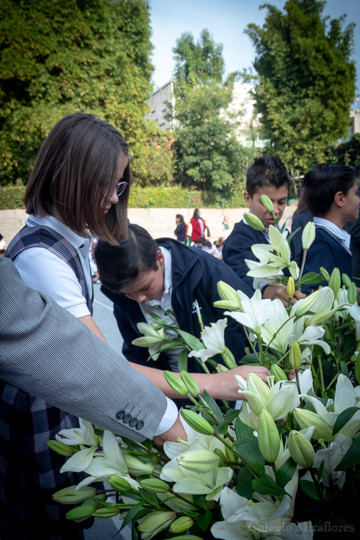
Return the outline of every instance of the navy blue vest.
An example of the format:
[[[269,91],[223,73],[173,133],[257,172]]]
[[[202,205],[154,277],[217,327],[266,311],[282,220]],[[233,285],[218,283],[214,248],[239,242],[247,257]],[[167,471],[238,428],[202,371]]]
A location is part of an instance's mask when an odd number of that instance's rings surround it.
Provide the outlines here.
[[[78,253],[72,244],[61,235],[54,230],[48,227],[42,226],[29,227],[25,226],[11,241],[4,255],[14,261],[17,255],[26,249],[33,247],[41,247],[47,249],[57,256],[72,268],[82,288],[82,293],[86,300],[87,306],[91,314],[93,313],[92,301],[88,289],[82,265]]]

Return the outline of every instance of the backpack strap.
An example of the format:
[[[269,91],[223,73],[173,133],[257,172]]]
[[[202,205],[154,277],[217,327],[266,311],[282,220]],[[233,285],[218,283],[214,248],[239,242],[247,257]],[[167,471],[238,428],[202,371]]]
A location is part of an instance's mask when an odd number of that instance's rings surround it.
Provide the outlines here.
[[[77,278],[81,287],[83,296],[85,297],[87,306],[91,314],[93,313],[92,303],[86,282],[84,271],[78,253],[72,244],[57,232],[49,227],[43,226],[28,227],[24,226],[11,241],[4,255],[13,260],[23,251],[29,248],[36,247],[41,247],[47,249],[71,267]]]

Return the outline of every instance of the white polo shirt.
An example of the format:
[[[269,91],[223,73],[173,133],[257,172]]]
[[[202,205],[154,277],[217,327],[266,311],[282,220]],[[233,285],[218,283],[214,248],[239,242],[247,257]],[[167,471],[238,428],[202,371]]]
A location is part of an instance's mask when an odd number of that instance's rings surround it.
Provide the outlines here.
[[[71,267],[57,256],[47,249],[39,247],[33,247],[25,250],[16,257],[14,262],[24,282],[31,287],[49,295],[61,306],[78,318],[90,315],[80,284]],[[26,227],[46,226],[51,228],[60,234],[74,246],[80,258],[90,296],[92,295],[92,285],[89,261],[89,250],[90,240],[79,236],[53,216],[47,216],[43,217],[30,215],[26,223]]]

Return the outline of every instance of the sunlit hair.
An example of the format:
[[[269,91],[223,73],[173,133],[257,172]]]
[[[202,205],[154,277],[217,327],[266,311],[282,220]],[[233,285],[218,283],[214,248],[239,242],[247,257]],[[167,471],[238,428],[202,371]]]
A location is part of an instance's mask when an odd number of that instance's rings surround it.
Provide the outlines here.
[[[262,157],[256,159],[252,165],[248,168],[246,179],[246,190],[251,198],[260,188],[270,186],[277,188],[284,186],[290,187],[290,180],[289,173],[278,156],[269,156],[264,154]]]
[[[193,215],[193,219],[194,219],[198,220],[200,216],[200,213],[199,209],[195,209]]]
[[[321,164],[312,168],[305,174],[304,181],[304,197],[309,210],[312,215],[318,217],[325,216],[330,209],[336,193],[341,191],[345,196],[354,184],[355,180],[356,169],[351,166],[332,164]]]
[[[95,251],[95,257],[101,283],[108,289],[115,292],[120,292],[122,287],[137,280],[142,272],[148,272],[152,270],[157,270],[157,253],[159,248],[157,243],[145,229],[135,224],[128,224],[128,239],[115,245],[111,245],[107,242],[98,241]]]
[[[74,232],[82,236],[92,235],[112,243],[127,236],[127,208],[130,186],[130,165],[126,166],[122,179],[127,182],[128,186],[115,205],[105,215],[104,210],[105,199],[111,196],[119,180],[119,159],[122,154],[129,158],[128,145],[117,129],[106,122],[90,114],[76,113],[64,117],[53,128],[45,140],[37,156],[34,167],[27,184],[25,195],[25,206],[28,213],[42,216],[49,215],[57,217]]]

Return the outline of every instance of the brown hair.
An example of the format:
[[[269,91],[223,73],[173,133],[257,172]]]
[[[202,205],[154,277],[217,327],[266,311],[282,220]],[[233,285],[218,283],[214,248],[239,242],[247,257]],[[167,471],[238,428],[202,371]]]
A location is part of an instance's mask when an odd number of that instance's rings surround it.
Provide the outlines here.
[[[24,201],[28,214],[52,215],[58,218],[75,233],[87,237],[89,233],[113,244],[127,236],[127,207],[130,185],[130,168],[128,164],[121,179],[128,182],[128,186],[115,205],[105,215],[103,205],[104,197],[111,196],[119,179],[118,170],[119,157],[123,154],[128,157],[128,145],[117,129],[106,122],[90,114],[75,113],[64,117],[53,128],[45,140],[37,156],[34,167],[27,184]]]

